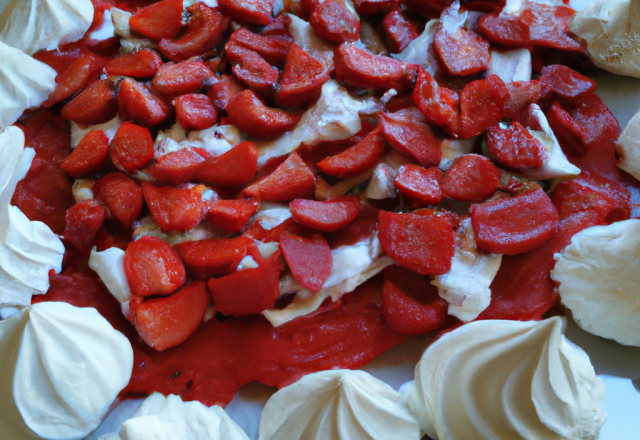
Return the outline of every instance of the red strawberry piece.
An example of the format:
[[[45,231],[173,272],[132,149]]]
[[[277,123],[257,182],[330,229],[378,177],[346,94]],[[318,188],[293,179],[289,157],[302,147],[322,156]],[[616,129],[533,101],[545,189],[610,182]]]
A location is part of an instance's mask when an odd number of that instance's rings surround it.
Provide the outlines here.
[[[26,142],[26,146],[33,148],[36,153],[36,157],[49,161],[57,165],[63,162],[65,158],[69,155],[71,141],[70,130],[70,124],[63,117],[57,116],[53,116],[50,111],[44,110],[34,114],[29,118],[23,121],[19,127],[25,132]]]
[[[416,158],[420,164],[426,167],[434,166],[439,164],[441,159],[441,152],[440,141],[426,123],[419,110],[415,108],[409,108],[390,114],[380,113],[380,123],[382,127],[385,138],[394,148],[403,153],[408,154]]]
[[[105,218],[105,213],[101,203],[96,200],[86,200],[76,204],[67,211],[65,219],[65,228],[63,234],[64,238],[70,242],[81,252],[88,256],[93,246],[94,239]]]
[[[531,81],[526,81],[514,82],[506,84],[509,91],[510,97],[505,105],[504,112],[504,117],[511,119],[520,119],[531,103],[537,103],[548,94],[548,86],[536,79]]]
[[[478,247],[493,253],[512,255],[524,253],[536,248],[548,240],[556,231],[559,219],[558,213],[551,200],[543,190],[540,189],[509,198],[505,198],[479,204],[471,205],[471,219]]]
[[[361,27],[360,18],[350,11],[343,0],[324,0],[312,13],[310,19],[310,24],[317,33],[329,40],[337,43],[358,41]]]
[[[259,221],[253,222],[249,228],[243,233],[243,235],[264,243],[274,242],[278,241],[281,234],[290,227],[296,226],[296,221],[292,218],[288,218],[278,225],[270,229],[264,229]]]
[[[128,245],[124,257],[124,270],[133,296],[166,296],[176,291],[186,280],[185,268],[180,258],[170,245],[156,237],[148,236],[143,236]]]
[[[288,28],[291,23],[291,18],[289,14],[279,14],[278,16],[271,20],[268,25],[261,30],[260,35],[269,36],[278,36],[290,38]]]
[[[319,291],[331,273],[332,263],[332,253],[326,240],[319,232],[305,232],[294,228],[284,231],[280,236],[280,247],[293,276],[302,287],[315,293]]]
[[[265,106],[255,94],[250,90],[245,90],[234,95],[229,101],[226,108],[231,123],[241,130],[252,136],[262,138],[274,138],[282,134],[295,128],[300,119],[300,115],[293,115],[282,110],[269,108]]]
[[[219,200],[212,203],[206,216],[206,220],[212,225],[229,233],[235,233],[241,231],[252,216],[258,211],[260,204],[258,201],[251,199],[239,199],[235,200]]]
[[[212,239],[184,242],[176,245],[173,247],[184,263],[188,274],[193,277],[200,280],[207,281],[212,277],[222,275],[236,271],[238,265],[247,253],[246,247],[254,242],[246,237],[242,236],[237,238],[227,239]]]
[[[560,103],[556,100],[549,107],[546,114],[548,122],[554,133],[561,145],[570,147],[574,153],[584,154],[586,151],[586,142],[588,141],[589,135],[585,129],[573,119],[573,117],[564,109]]]
[[[195,148],[184,148],[160,157],[150,168],[150,172],[158,181],[173,184],[185,183],[196,179],[199,174],[202,162],[208,157],[208,153]]]
[[[440,328],[451,320],[447,312],[448,304],[445,300],[439,297],[437,287],[430,284],[430,280],[409,270],[395,266],[385,269],[383,297],[381,307],[387,323],[391,329],[401,334],[414,335],[424,334]]]
[[[279,72],[277,68],[273,67],[268,63],[257,53],[239,46],[232,46],[234,51],[227,51],[227,58],[236,65],[232,66],[232,70],[237,79],[253,90],[262,95],[268,97],[274,94],[279,77]]]
[[[123,55],[112,59],[105,67],[106,72],[110,75],[117,75],[128,76],[138,78],[146,78],[155,76],[159,69],[163,64],[162,58],[153,51],[146,49],[141,49],[136,52]]]
[[[181,0],[163,0],[139,10],[131,16],[129,22],[132,29],[145,36],[152,39],[159,40],[165,38],[174,38],[179,31],[182,25],[181,18],[182,18],[183,4]]]
[[[350,223],[357,217],[360,210],[360,202],[358,196],[340,196],[322,201],[309,200],[305,199],[297,199],[290,202],[291,213],[294,219],[303,226],[325,232],[333,232],[342,229]]]
[[[197,94],[190,94],[177,97],[174,101],[177,122],[184,128],[188,130],[202,130],[212,127],[216,122],[218,117],[216,108],[212,104],[210,99],[207,95]]]
[[[361,142],[334,156],[328,157],[317,163],[316,165],[323,173],[340,178],[347,178],[354,177],[363,173],[374,167],[383,153],[386,142],[381,127],[375,129],[364,138]]]
[[[499,124],[489,128],[487,131],[487,139],[488,147],[492,157],[500,164],[507,167],[517,169],[533,169],[542,167],[547,154],[541,142],[537,139],[517,121],[513,121],[510,125]]]
[[[199,2],[187,8],[187,12],[190,18],[179,37],[175,39],[162,39],[159,44],[160,51],[168,58],[174,61],[181,61],[204,53],[211,49],[220,42],[229,22],[217,9],[211,8],[202,2]]]
[[[232,34],[227,45],[238,45],[257,53],[270,64],[282,64],[286,59],[292,45],[291,39],[287,36],[267,36],[254,33],[245,28],[240,28]]]
[[[172,112],[171,107],[160,98],[151,93],[147,87],[130,78],[126,78],[120,82],[118,96],[118,105],[120,112],[122,118],[131,120],[146,126],[154,126],[164,121],[170,117]]]
[[[234,0],[220,0],[218,3],[221,11],[233,19],[250,24],[263,26],[268,24],[270,20],[274,5],[274,0],[246,0],[241,2]]]
[[[93,130],[88,133],[60,166],[65,172],[73,177],[78,178],[86,174],[98,171],[104,164],[109,155],[109,140],[102,130]]]
[[[415,87],[411,95],[416,105],[429,123],[441,127],[450,134],[455,135],[458,133],[460,124],[459,97],[455,91],[439,86],[435,79],[424,68],[418,67],[418,79]]]
[[[244,90],[244,86],[232,76],[223,74],[218,82],[212,85],[208,93],[215,107],[221,110],[225,110],[229,100],[236,94]]]
[[[148,129],[143,127],[126,121],[117,131],[111,143],[111,157],[114,164],[119,169],[123,171],[133,172],[145,166],[152,158],[154,153],[153,140]]]
[[[489,127],[498,123],[502,118],[504,107],[509,97],[509,92],[503,81],[496,75],[492,75],[485,79],[474,81],[467,85],[460,94],[461,122],[461,136],[466,139],[480,134]]]
[[[611,162],[612,156],[612,148],[614,140],[618,139],[621,133],[621,129],[617,120],[611,111],[597,94],[592,93],[569,100],[564,100],[563,104],[570,115],[576,122],[586,132],[585,145],[589,151],[598,150],[602,152],[608,152],[607,162]],[[601,147],[606,144],[606,148]]]
[[[270,174],[246,188],[243,192],[247,195],[265,201],[290,201],[297,198],[308,198],[312,197],[315,191],[315,177],[313,173],[297,153],[294,152]]]
[[[501,174],[499,169],[486,157],[474,154],[466,154],[456,158],[449,169],[446,173],[442,186],[443,194],[449,199],[461,202],[481,202],[491,196],[500,186],[500,182]]]
[[[382,24],[386,34],[392,52],[398,53],[404,50],[410,42],[417,38],[419,34],[415,25],[409,21],[400,8],[395,8],[384,17]]]
[[[415,80],[417,72],[417,66],[399,61],[392,58],[380,55],[375,55],[352,44],[344,43],[335,51],[334,60],[337,79],[347,83],[354,87],[365,89],[383,89],[387,90],[393,88],[400,92],[411,89]]]
[[[380,210],[378,226],[378,235],[382,249],[400,266],[422,275],[441,275],[446,273],[450,270],[455,248],[455,239],[452,225],[446,217],[434,215],[397,214]]]
[[[312,14],[319,5],[321,4],[321,0],[301,0],[301,3],[303,10],[309,14]]]
[[[180,188],[168,186],[164,187],[159,187],[147,182],[141,182],[144,198],[154,219],[161,229],[166,232],[175,231],[184,232],[192,229],[200,223],[204,218],[207,211],[200,192],[192,188]]]
[[[279,277],[282,266],[280,259],[280,251],[276,251],[268,260],[256,268],[241,270],[219,278],[213,278],[207,283],[214,300],[215,308],[224,315],[243,316],[260,313],[273,305],[276,300],[280,295],[279,282]]]
[[[59,75],[69,68],[82,54],[85,43],[83,40],[62,45],[55,49],[51,50],[42,50],[34,54],[32,57],[46,64],[53,68]]]
[[[217,157],[211,157],[202,162],[197,173],[197,179],[203,182],[211,185],[232,188],[240,188],[250,182],[254,177],[257,170],[257,164],[259,153],[253,142],[246,141],[237,145],[227,152]]]
[[[121,226],[114,223],[110,223],[101,227],[96,234],[94,242],[98,252],[101,252],[112,247],[116,247],[124,251],[125,251],[131,241],[131,231]]]
[[[142,209],[143,199],[142,191],[136,182],[120,172],[114,172],[108,174],[101,179],[97,181],[93,188],[94,197],[103,202],[109,210],[110,214],[122,223],[126,228],[130,227],[132,222],[138,218]]]
[[[597,86],[595,81],[563,65],[552,65],[543,67],[541,81],[548,85],[551,90],[558,95],[565,98],[577,98],[591,93],[596,90]]]
[[[202,322],[211,302],[211,297],[207,291],[205,282],[193,281],[179,291],[168,297],[148,299],[132,309],[135,328],[144,342],[157,351],[163,351],[181,344],[194,332]]]
[[[194,61],[183,61],[175,64],[169,63],[162,66],[152,81],[153,88],[166,96],[177,95],[192,93],[204,88],[208,89],[215,81],[213,72],[208,67],[201,59]]]
[[[398,0],[354,0],[353,2],[356,10],[359,14],[363,15],[374,14],[382,12],[387,12],[395,8],[401,2]]]
[[[323,84],[330,78],[330,72],[318,61],[313,58],[297,45],[293,44],[288,54],[277,94],[277,99],[280,104],[284,106],[303,106],[316,99],[320,96]]]
[[[628,190],[622,186],[613,184],[608,181],[600,183],[585,177],[565,180],[555,188],[552,199],[561,219],[567,218],[574,214],[590,211],[597,213],[604,223],[608,224],[618,221],[629,219],[631,214],[631,196]]]
[[[44,107],[49,107],[68,98],[86,86],[97,73],[101,71],[108,62],[108,58],[101,57],[85,49],[81,54],[67,69],[56,78],[56,88],[42,105]]]
[[[88,125],[100,124],[108,121],[112,119],[116,116],[118,109],[118,102],[116,97],[114,84],[111,79],[105,79],[103,80],[97,80],[90,84],[79,94],[71,101],[63,107],[61,113],[63,117],[79,124]]]
[[[438,204],[442,197],[441,186],[443,179],[443,173],[439,168],[433,167],[428,169],[412,164],[408,164],[400,167],[394,182],[396,186],[402,195],[411,199],[415,199],[418,203],[414,203],[414,207],[427,204]]]

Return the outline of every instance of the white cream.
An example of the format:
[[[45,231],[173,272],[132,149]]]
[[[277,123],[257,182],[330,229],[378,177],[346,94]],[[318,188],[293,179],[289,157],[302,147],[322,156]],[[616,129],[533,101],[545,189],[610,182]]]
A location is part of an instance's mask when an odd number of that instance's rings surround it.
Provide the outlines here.
[[[0,15],[0,41],[16,48],[30,55],[43,49],[50,50],[55,49],[60,45],[80,40],[89,28],[93,20],[94,10],[92,2],[88,0],[11,0]]]
[[[205,130],[192,131],[187,135],[186,130],[176,123],[169,129],[159,132],[154,144],[154,158],[158,159],[166,155],[186,148],[195,147],[206,150],[213,157],[222,155],[230,150],[243,140],[241,133],[235,126],[215,126]]]
[[[423,32],[420,36],[410,42],[408,46],[399,54],[391,54],[391,57],[412,64],[418,64],[425,68],[432,76],[437,74],[438,66],[438,60],[434,45],[435,37],[440,21],[434,18],[427,23]]]
[[[364,198],[376,200],[381,200],[389,198],[395,198],[398,196],[398,192],[394,182],[394,180],[397,174],[395,170],[385,163],[379,163],[373,170],[370,181],[362,195]]]
[[[86,126],[80,125],[74,122],[71,122],[71,148],[75,149],[85,136],[92,131],[102,130],[110,142],[112,141],[116,133],[124,121],[122,121],[118,115],[113,119],[101,124]]]
[[[310,374],[275,393],[267,402],[260,421],[259,440],[290,440],[295,439],[316,440],[420,440],[420,434],[417,422],[401,403],[398,393],[386,384],[363,371],[339,370],[332,370]]]
[[[32,295],[46,293],[49,287],[49,270],[60,271],[64,252],[64,245],[45,223],[31,221],[16,207],[10,204],[17,184],[27,174],[36,152],[30,148],[24,149],[25,140],[23,131],[16,127],[10,127],[0,134],[0,149],[2,156],[0,163],[0,317],[5,317],[30,304]]]
[[[109,291],[121,305],[124,316],[128,318],[129,314],[129,303],[131,299],[131,293],[124,269],[124,258],[125,252],[119,248],[113,247],[100,252],[94,247],[91,252],[88,264],[90,268],[96,272]]]
[[[532,61],[531,52],[527,48],[508,50],[502,50],[490,49],[490,62],[486,74],[488,76],[496,74],[506,83],[522,81],[530,81],[532,77]]]
[[[596,440],[607,416],[601,406],[605,390],[604,382],[597,377],[586,353],[563,336],[565,322],[563,318],[555,317],[539,322],[526,322],[495,320],[474,321],[445,334],[426,350],[416,368],[414,381],[403,387],[401,394],[424,431],[433,439],[550,439],[567,439]]]
[[[640,179],[640,112],[638,112],[628,123],[616,143],[616,149],[622,159],[617,166],[632,175],[637,179]]]
[[[109,8],[103,12],[103,22],[100,28],[97,29],[89,35],[89,39],[98,40],[103,41],[116,36],[115,29],[112,18]]]
[[[121,333],[117,331],[93,308],[78,308],[62,302],[46,302],[29,306],[10,318],[0,322],[0,377],[0,412],[2,416],[2,437],[10,440],[37,439],[80,439],[92,432],[100,423],[117,395],[129,382],[133,366],[133,351],[129,342]]]

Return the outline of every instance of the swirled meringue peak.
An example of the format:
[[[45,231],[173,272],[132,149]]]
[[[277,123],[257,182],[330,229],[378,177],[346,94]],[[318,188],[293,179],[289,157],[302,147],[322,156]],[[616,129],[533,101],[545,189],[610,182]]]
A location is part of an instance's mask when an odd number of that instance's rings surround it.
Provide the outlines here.
[[[416,368],[415,381],[403,387],[401,395],[425,432],[434,439],[488,439],[492,440],[503,439],[597,439],[606,416],[601,404],[605,390],[604,382],[597,377],[586,353],[563,336],[565,322],[563,318],[554,317],[540,322],[522,322],[497,320],[475,321],[444,335],[427,349]]]
[[[397,392],[384,383],[364,371],[338,370],[330,370],[307,375],[295,383],[278,391],[267,402],[260,421],[260,440],[342,440],[400,440],[420,440],[419,425],[402,404]]]
[[[133,366],[133,351],[129,341],[93,308],[78,308],[63,302],[44,302],[29,306],[13,316],[0,322],[0,412],[0,438],[16,440],[39,439],[80,439],[92,432],[99,424],[117,395],[128,384]]]

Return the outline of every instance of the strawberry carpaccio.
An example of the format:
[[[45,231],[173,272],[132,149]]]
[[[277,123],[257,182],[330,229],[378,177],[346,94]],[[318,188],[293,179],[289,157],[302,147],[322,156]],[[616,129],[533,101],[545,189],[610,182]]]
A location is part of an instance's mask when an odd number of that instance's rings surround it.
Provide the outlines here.
[[[63,238],[67,250],[62,273],[51,276],[51,290],[33,301],[64,301],[80,307],[94,307],[131,340],[135,355],[133,376],[123,396],[160,392],[210,404],[227,404],[243,384],[255,381],[280,388],[315,370],[359,367],[413,335],[459,326],[449,307],[465,307],[465,292],[451,286],[461,252],[501,258],[498,271],[490,276],[490,301],[474,311],[473,319],[536,320],[549,312],[558,300],[550,274],[556,254],[582,229],[631,218],[631,195],[639,183],[618,168],[613,142],[621,135],[617,120],[594,92],[596,83],[576,71],[585,65],[584,43],[567,28],[574,11],[563,3],[523,1],[518,9],[496,1],[459,2],[427,0],[337,0],[286,2],[275,10],[273,0],[220,0],[215,8],[204,2],[95,0],[95,21],[83,40],[34,56],[57,70],[57,88],[39,111],[25,114],[19,124],[37,155],[26,178],[18,185],[12,201],[32,220],[42,221]],[[126,306],[119,304],[88,264],[91,252],[118,249],[130,294]],[[337,273],[350,263],[350,248],[365,243],[370,262],[341,279]]]

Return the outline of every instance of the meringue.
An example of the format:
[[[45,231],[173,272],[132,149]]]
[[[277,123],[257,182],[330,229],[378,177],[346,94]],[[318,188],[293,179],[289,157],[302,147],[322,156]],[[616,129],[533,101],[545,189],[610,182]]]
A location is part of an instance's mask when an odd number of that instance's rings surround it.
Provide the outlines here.
[[[597,377],[586,353],[563,336],[566,321],[558,316],[539,322],[526,322],[495,320],[474,321],[445,334],[426,350],[416,368],[415,380],[402,388],[401,395],[425,432],[434,439],[596,439],[607,417],[601,405],[605,390],[604,382]]]
[[[131,298],[131,293],[124,267],[124,258],[125,252],[119,248],[113,247],[100,252],[94,247],[91,251],[88,264],[90,268],[96,272],[109,291],[121,305],[124,316],[128,318],[129,314],[129,305]]]
[[[527,48],[508,50],[509,51],[492,49],[490,51],[491,56],[486,75],[489,76],[495,74],[502,79],[504,83],[508,83],[520,81],[530,81],[532,77],[532,60],[531,53]]]
[[[573,317],[580,327],[593,334],[614,340],[625,345],[640,346],[640,288],[638,282],[638,277],[640,266],[640,220],[632,219],[605,226],[597,226],[586,229],[572,236],[571,243],[561,253],[554,255],[557,261],[555,267],[551,272],[552,279],[561,285],[558,289],[563,303],[572,311]]]
[[[297,382],[278,391],[267,402],[260,421],[259,440],[289,440],[293,439],[370,440],[374,439],[387,440],[420,440],[420,434],[417,422],[400,402],[399,394],[386,384],[363,371],[339,370],[333,370],[315,373],[305,376]]]
[[[617,166],[632,175],[637,179],[640,179],[640,112],[638,112],[628,123],[619,138],[616,144],[616,150],[622,159]]]
[[[63,302],[45,302],[29,306],[10,318],[0,322],[0,375],[3,379],[0,383],[0,411],[2,415],[2,438],[14,440],[45,438],[54,439],[79,439],[85,437],[97,427],[118,394],[129,382],[133,366],[133,351],[127,338],[115,329],[93,308],[78,308]]]
[[[30,304],[32,295],[46,293],[49,287],[49,271],[53,269],[57,274],[61,269],[64,247],[59,238],[43,223],[29,220],[17,207],[9,205],[18,182],[27,174],[36,152],[30,148],[24,149],[25,140],[24,133],[19,128],[11,126],[0,135],[0,153],[2,157],[0,164],[0,317],[4,318]]]

